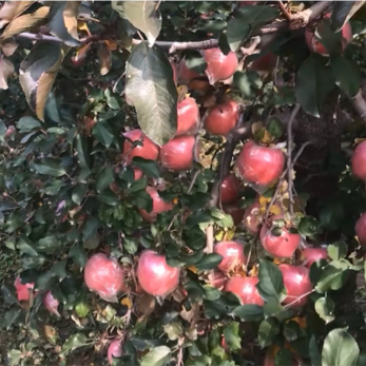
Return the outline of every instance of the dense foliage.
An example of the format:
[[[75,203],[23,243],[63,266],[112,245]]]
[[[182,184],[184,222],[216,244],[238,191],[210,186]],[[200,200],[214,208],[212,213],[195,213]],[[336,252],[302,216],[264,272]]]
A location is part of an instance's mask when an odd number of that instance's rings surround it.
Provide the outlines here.
[[[364,98],[366,11],[364,2],[216,2],[150,1],[56,2],[23,1],[2,3],[0,10],[0,207],[1,323],[0,364],[23,365],[233,366],[266,365],[350,366],[366,364],[366,344],[364,263],[366,238],[366,102]]]

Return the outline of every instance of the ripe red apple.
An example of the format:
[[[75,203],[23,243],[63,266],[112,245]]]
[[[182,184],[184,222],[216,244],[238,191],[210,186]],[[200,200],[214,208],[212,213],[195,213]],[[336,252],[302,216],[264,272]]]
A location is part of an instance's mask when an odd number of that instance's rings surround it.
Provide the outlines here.
[[[190,132],[196,128],[199,120],[199,109],[194,98],[188,97],[178,103],[178,107],[177,114],[178,115],[177,126],[176,136],[186,134]]]
[[[244,255],[244,247],[242,243],[231,241],[224,241],[216,244],[214,248],[214,252],[222,256],[223,258],[219,265],[217,267],[220,271],[225,272],[233,271],[236,267],[246,265],[246,258]]]
[[[357,145],[353,153],[351,161],[352,171],[353,175],[360,179],[364,181],[366,181],[366,141],[363,141],[363,142]]]
[[[204,126],[206,131],[214,135],[227,135],[235,126],[239,117],[239,111],[238,104],[234,101],[229,101],[218,105],[211,108],[204,122]]]
[[[191,135],[184,135],[173,138],[166,144],[162,146],[160,153],[159,159],[162,166],[168,169],[175,171],[179,171],[188,170],[192,168],[193,162],[196,155],[195,152],[195,137]]]
[[[291,307],[300,307],[305,305],[309,296],[303,296],[309,293],[312,289],[312,285],[309,276],[309,269],[303,266],[294,266],[287,264],[282,264],[278,266],[281,272],[282,272],[284,285],[287,292],[287,296],[281,304],[287,305],[291,305]]]
[[[211,286],[216,288],[220,290],[222,290],[225,286],[228,280],[228,279],[221,271],[217,270],[213,270],[212,273],[209,278]]]
[[[224,178],[221,184],[221,200],[222,204],[231,203],[239,199],[239,196],[242,185],[240,181],[235,175],[236,174],[230,174]]]
[[[241,222],[243,218],[245,212],[246,211],[237,206],[237,204],[230,204],[228,205],[224,205],[223,207],[223,211],[227,214],[231,215],[232,218],[235,226],[239,225]]]
[[[30,296],[30,291],[34,289],[35,283],[22,283],[19,276],[15,279],[14,286],[16,289],[16,290],[18,301],[28,301]]]
[[[164,255],[160,255],[151,250],[144,250],[140,255],[137,268],[137,278],[144,291],[153,296],[166,296],[173,292],[177,287],[179,283],[180,269],[171,267],[166,262],[166,258]]]
[[[234,74],[236,70],[238,65],[238,61],[237,57],[235,53],[231,51],[227,55],[223,54],[220,48],[212,48],[203,51],[204,58],[207,64],[205,72],[211,84],[213,84],[218,81],[225,80],[229,78]]]
[[[178,70],[178,79],[179,83],[184,84],[186,84],[190,82],[191,80],[200,76],[198,73],[193,70],[188,68],[186,62],[185,58],[184,58],[179,62],[177,72]]]
[[[229,279],[225,287],[225,291],[233,293],[239,297],[243,305],[252,304],[262,306],[265,304],[259,293],[256,287],[256,285],[259,281],[257,277],[244,277],[236,276]]]
[[[148,137],[143,134],[141,130],[137,129],[122,134],[129,139],[124,140],[123,155],[126,162],[130,163],[132,161],[133,157],[138,156],[146,159],[153,160],[157,160],[159,153],[159,147],[151,141]],[[141,140],[142,146],[133,147],[133,144],[129,140],[134,141]]]
[[[280,149],[269,147],[261,146],[252,141],[248,141],[243,147],[235,163],[235,168],[244,181],[261,186],[267,186],[271,184],[279,178],[283,170],[285,162],[285,158],[284,154]]]
[[[273,227],[266,224],[264,224],[261,229],[260,234],[260,240],[262,245],[266,251],[270,254],[275,257],[286,258],[291,258],[295,251],[299,245],[301,240],[301,236],[296,233],[291,233],[284,227],[275,229],[280,231],[280,235],[276,236],[272,231]],[[281,216],[274,216],[273,220],[281,219]]]
[[[60,315],[58,311],[59,301],[53,296],[51,291],[48,291],[44,297],[43,302],[44,305],[49,312],[59,317],[60,317]]]
[[[260,203],[257,201],[251,205],[246,208],[243,219],[243,225],[248,231],[254,235],[258,233],[263,220],[263,218],[260,212]]]
[[[254,60],[250,66],[251,69],[258,71],[272,71],[275,66],[277,61],[277,57],[274,53],[270,52]]]
[[[107,355],[110,366],[113,362],[113,358],[117,358],[122,356],[122,349],[121,338],[115,338],[110,344],[108,348],[108,352]]]
[[[171,202],[167,202],[163,200],[156,189],[152,187],[147,187],[146,190],[147,192],[151,197],[153,201],[153,207],[151,212],[147,212],[146,210],[142,209],[138,210],[142,218],[147,221],[153,223],[156,219],[158,214],[164,212],[169,211],[173,209],[173,203]]]
[[[315,28],[306,28],[305,35],[305,39],[308,46],[311,51],[319,54],[323,56],[329,56],[327,49],[324,46],[317,38],[315,34]],[[342,34],[342,41],[341,39],[342,47],[342,52],[344,51],[348,44],[352,39],[352,29],[349,23],[350,22],[346,22],[341,30]],[[325,15],[325,18],[330,18],[331,14],[330,13]]]
[[[305,259],[303,265],[304,265],[308,268],[310,268],[313,263],[318,261],[322,259],[328,259],[328,253],[326,248],[306,247],[302,252],[303,255]]]
[[[366,213],[363,213],[357,221],[355,227],[355,231],[361,245],[366,245]]]
[[[96,292],[100,297],[109,302],[117,302],[117,296],[119,292],[127,290],[124,282],[125,278],[123,269],[115,258],[108,257],[102,253],[98,253],[89,258],[84,269],[84,281],[89,290]]]

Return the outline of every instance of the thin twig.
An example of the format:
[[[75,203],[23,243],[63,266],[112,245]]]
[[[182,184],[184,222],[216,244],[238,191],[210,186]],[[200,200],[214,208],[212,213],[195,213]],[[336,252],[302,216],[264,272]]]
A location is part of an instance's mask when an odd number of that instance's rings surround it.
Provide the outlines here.
[[[292,16],[286,8],[282,1],[277,1],[279,7],[283,15],[286,19],[286,20],[291,21],[292,17]]]
[[[301,104],[296,104],[291,114],[290,119],[288,123],[287,130],[287,165],[288,183],[288,187],[290,211],[291,218],[292,218],[294,213],[293,208],[294,201],[293,200],[293,193],[292,164],[292,146],[293,142],[292,133],[292,124],[301,108]]]
[[[292,161],[292,167],[293,169],[297,161],[303,152],[306,147],[314,143],[314,141],[308,141],[303,144],[302,145],[295,156]]]

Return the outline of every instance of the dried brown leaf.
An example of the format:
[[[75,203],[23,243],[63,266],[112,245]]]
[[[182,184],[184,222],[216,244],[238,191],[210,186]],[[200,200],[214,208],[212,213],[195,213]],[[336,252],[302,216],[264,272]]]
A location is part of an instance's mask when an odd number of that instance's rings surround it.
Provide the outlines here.
[[[77,19],[78,15],[79,7],[81,3],[80,1],[67,1],[64,8],[63,13],[63,17],[65,26],[70,35],[75,39],[78,39],[78,23]]]
[[[100,46],[98,50],[98,54],[100,65],[100,74],[103,76],[108,74],[111,68],[112,64],[111,55],[109,50],[104,44],[100,44]]]
[[[182,311],[181,309],[180,315],[183,319],[190,323],[195,319],[198,319],[200,310],[200,307],[198,303],[194,303],[189,311],[186,310],[184,306],[182,306]]]
[[[47,339],[50,344],[54,345],[57,343],[58,335],[57,330],[53,327],[50,325],[44,325],[44,333]]]
[[[155,298],[152,296],[146,293],[143,294],[137,297],[136,302],[136,309],[139,315],[148,316],[153,313],[153,312],[155,308]]]
[[[14,71],[14,66],[12,62],[10,60],[3,58],[1,58],[0,61],[0,89],[5,90],[9,89],[8,88],[7,80],[9,76],[13,74],[15,70]]]
[[[9,23],[12,20],[19,16],[33,4],[37,1],[8,1],[3,3],[3,5],[0,10],[0,29],[5,25]]]
[[[81,46],[76,52],[74,57],[73,58],[76,62],[80,60],[85,58],[87,55],[87,54],[91,47],[92,43],[88,43],[86,44]]]

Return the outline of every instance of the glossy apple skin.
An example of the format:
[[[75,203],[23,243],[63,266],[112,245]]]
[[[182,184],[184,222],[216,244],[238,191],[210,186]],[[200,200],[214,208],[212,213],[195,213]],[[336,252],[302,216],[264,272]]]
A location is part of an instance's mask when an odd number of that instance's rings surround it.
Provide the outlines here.
[[[142,140],[142,146],[137,146],[133,148],[132,144],[127,138],[124,142],[123,151],[123,156],[126,162],[129,163],[132,161],[133,157],[138,156],[146,159],[153,160],[157,160],[159,153],[159,147],[151,141],[148,137],[143,134],[141,130],[137,129],[122,134],[132,141]]]
[[[126,289],[124,281],[125,279],[123,269],[115,258],[108,257],[102,253],[97,253],[89,258],[84,269],[84,281],[89,290],[96,292],[101,298],[108,302],[117,302],[117,297],[118,293]]]
[[[284,168],[285,162],[285,157],[283,152],[279,149],[261,146],[256,144],[252,141],[248,141],[243,147],[239,155],[236,160],[235,165],[236,170],[243,180],[249,183],[261,186],[267,186],[271,184],[279,178]]]
[[[357,221],[355,227],[355,231],[361,245],[366,245],[366,213],[363,213]]]
[[[157,215],[160,213],[172,210],[173,208],[173,203],[171,202],[167,202],[163,200],[156,189],[152,187],[147,187],[146,190],[147,192],[151,197],[153,201],[153,207],[151,212],[147,212],[146,210],[141,209],[139,210],[140,214],[144,220],[145,220],[152,223],[152,222],[156,221]]]
[[[225,80],[231,77],[235,72],[238,66],[238,61],[237,57],[235,53],[231,51],[226,55],[221,52],[220,48],[211,48],[203,51],[204,58],[207,64],[206,68],[205,73],[208,78],[210,83],[213,84],[218,81]]]
[[[256,235],[259,231],[262,224],[262,217],[260,213],[260,203],[256,201],[251,205],[246,208],[243,219],[243,225],[251,234]]]
[[[275,67],[277,60],[277,56],[271,52],[270,52],[266,54],[253,61],[250,67],[252,69],[258,71],[271,71]]]
[[[59,317],[60,317],[60,315],[58,311],[59,301],[53,296],[51,291],[48,291],[44,297],[43,299],[43,303],[46,309],[51,313]]]
[[[225,291],[234,293],[239,297],[243,305],[253,304],[254,305],[263,306],[264,302],[259,293],[256,286],[259,281],[257,277],[244,277],[236,276],[229,279],[225,287]]]
[[[327,260],[328,258],[328,253],[326,248],[306,247],[302,252],[303,255],[305,259],[303,265],[310,269],[310,268],[313,263],[323,259]]]
[[[162,146],[159,159],[162,166],[170,170],[177,171],[191,170],[195,156],[195,137],[191,135],[184,135],[176,137],[171,140],[166,144]]]
[[[137,278],[141,286],[146,293],[155,296],[166,296],[173,292],[177,287],[179,283],[180,269],[171,267],[166,262],[166,257],[163,255],[159,255],[155,252],[151,250],[144,250],[141,254],[139,259],[136,274],[137,272]]]
[[[234,101],[229,101],[211,108],[204,122],[204,126],[207,132],[214,135],[220,135],[224,136],[228,134],[235,126],[238,120],[239,116],[239,111],[238,104]]]
[[[307,28],[305,32],[305,39],[308,46],[311,51],[319,54],[323,56],[329,56],[327,49],[324,46],[317,38],[315,34],[315,29],[311,29]],[[342,29],[342,52],[344,51],[348,44],[352,39],[352,29],[349,23],[350,22],[346,22]],[[325,18],[330,18],[331,14],[327,14],[326,13]]]
[[[117,358],[122,356],[122,349],[121,340],[119,337],[111,342],[108,348],[108,352],[107,355],[110,366],[113,362],[113,358]]]
[[[242,185],[240,181],[235,175],[236,174],[230,174],[224,178],[221,184],[221,202],[224,204],[231,203],[239,199],[240,193],[240,191],[242,187]]]
[[[284,285],[287,291],[287,296],[281,304],[286,305],[292,304],[291,307],[300,307],[304,306],[307,302],[309,296],[300,297],[308,293],[312,290],[312,286],[311,282],[309,278],[309,269],[303,266],[294,266],[287,264],[283,264],[279,265],[280,272],[282,272]],[[300,299],[295,302],[298,297]]]
[[[188,133],[196,129],[198,124],[199,118],[199,109],[197,104],[194,98],[188,97],[178,103],[177,116],[177,127],[176,136],[183,135]]]
[[[19,276],[15,279],[14,286],[16,289],[17,297],[18,301],[28,301],[30,296],[29,291],[34,289],[35,283],[22,283]]]
[[[191,80],[200,76],[198,73],[188,68],[186,64],[185,58],[184,58],[179,62],[177,72],[178,70],[178,79],[179,83],[184,84],[186,84],[190,82]]]
[[[246,211],[240,208],[235,204],[227,204],[223,206],[223,211],[227,214],[231,215],[231,216],[233,219],[234,225],[237,226],[241,223],[245,212]]]
[[[364,181],[366,181],[366,141],[363,141],[363,142],[357,145],[353,153],[351,161],[352,172],[354,176]]]
[[[214,248],[214,252],[224,257],[217,267],[220,271],[225,272],[233,271],[236,267],[246,265],[246,258],[244,255],[244,248],[243,244],[237,242],[231,241],[224,241],[216,244]]]
[[[270,254],[275,257],[284,258],[291,258],[295,251],[298,247],[301,241],[301,236],[298,234],[293,234],[289,232],[286,228],[281,228],[281,235],[277,236],[271,233],[271,227],[265,224],[262,227],[260,231],[260,240],[262,245],[266,251]],[[282,218],[274,216],[273,219],[274,220]]]
[[[228,279],[221,271],[217,270],[213,270],[212,275],[210,278],[210,285],[220,290],[222,290],[225,286],[228,280]]]

